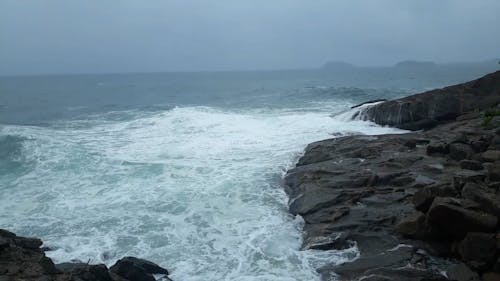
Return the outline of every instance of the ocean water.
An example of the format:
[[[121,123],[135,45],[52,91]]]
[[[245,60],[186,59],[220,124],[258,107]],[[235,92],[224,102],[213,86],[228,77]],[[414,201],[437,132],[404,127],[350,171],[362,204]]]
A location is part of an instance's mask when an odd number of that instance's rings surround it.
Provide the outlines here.
[[[347,110],[354,104],[376,98],[394,98],[460,80],[477,73],[437,77],[396,77],[364,75],[341,77],[318,71],[280,71],[274,72],[196,73],[10,77],[0,77],[0,226],[22,235],[41,237],[52,250],[46,253],[58,263],[73,260],[111,265],[120,257],[131,255],[151,260],[169,269],[173,280],[320,280],[315,270],[324,264],[346,262],[358,254],[355,247],[342,251],[300,251],[302,219],[287,213],[287,199],[281,184],[283,175],[296,161],[308,143],[335,136],[354,133],[377,134],[402,132],[370,123],[331,116]]]

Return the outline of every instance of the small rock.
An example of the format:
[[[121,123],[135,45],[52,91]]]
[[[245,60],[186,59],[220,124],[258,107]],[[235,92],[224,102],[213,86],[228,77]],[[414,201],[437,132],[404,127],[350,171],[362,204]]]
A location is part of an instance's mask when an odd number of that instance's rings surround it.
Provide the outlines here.
[[[412,199],[414,205],[416,209],[423,212],[427,212],[433,201],[435,197],[444,197],[457,195],[455,189],[449,185],[430,185],[422,188],[417,191],[414,195]]]
[[[473,201],[478,203],[480,209],[488,213],[493,214],[500,217],[500,198],[495,194],[491,192],[487,189],[478,184],[468,182],[470,183],[466,183],[462,190],[462,197]]]
[[[500,160],[500,151],[498,150],[487,150],[481,154],[483,160],[487,162],[494,162]]]
[[[409,149],[413,149],[416,148],[417,144],[417,141],[413,139],[410,139],[406,141],[406,143],[405,141],[403,145],[409,148]]]
[[[448,143],[431,141],[429,145],[427,146],[426,151],[428,155],[441,154],[448,154],[450,151]]]
[[[497,162],[493,163],[485,163],[484,166],[485,166],[487,170],[488,180],[492,182],[495,181],[500,181],[500,162]]]
[[[474,152],[471,146],[463,143],[453,143],[449,145],[449,149],[450,157],[455,160],[459,161],[465,159],[470,159]]]
[[[480,281],[480,279],[479,275],[464,264],[460,262],[460,264],[453,265],[449,267],[446,273],[447,276],[449,280],[462,281]]]
[[[462,260],[466,261],[471,267],[477,270],[484,270],[488,268],[495,262],[496,254],[496,243],[495,234],[487,233],[483,233],[469,232],[461,242],[460,242],[458,250]]]
[[[459,164],[462,169],[473,170],[480,170],[484,169],[484,168],[481,162],[473,160],[461,160]]]
[[[462,170],[454,174],[453,181],[453,182],[455,189],[460,191],[467,182],[472,182],[476,183],[479,182],[483,182],[486,178],[486,174],[483,172],[474,171],[466,170]]]
[[[126,257],[119,260],[110,268],[110,271],[126,279],[137,281],[156,281],[152,274],[163,274],[168,275],[168,271],[156,264],[145,260],[132,257]]]
[[[486,140],[480,139],[482,140],[477,140],[472,142],[471,145],[475,152],[483,152],[487,150],[489,145],[489,142]]]
[[[500,149],[500,135],[499,137],[498,135],[494,137],[491,141],[489,148],[493,149],[498,150]]]
[[[430,232],[426,223],[426,218],[424,214],[420,212],[416,212],[418,213],[413,214],[408,217],[404,218],[396,227],[397,231],[404,236],[417,239],[424,239],[428,237]]]

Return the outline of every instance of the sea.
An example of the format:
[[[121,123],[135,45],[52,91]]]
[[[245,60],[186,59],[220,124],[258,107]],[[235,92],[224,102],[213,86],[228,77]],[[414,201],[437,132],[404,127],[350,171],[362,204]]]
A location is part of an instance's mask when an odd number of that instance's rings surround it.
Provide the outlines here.
[[[24,236],[34,236],[43,239],[47,255],[57,263],[72,261],[112,264],[121,257],[134,256],[150,260],[169,269],[172,280],[320,280],[317,269],[324,265],[343,263],[359,256],[356,246],[342,251],[301,250],[303,220],[289,213],[282,180],[287,170],[292,168],[308,143],[344,135],[399,133],[403,131],[345,117],[351,106],[373,99],[391,99],[480,77],[493,68],[460,66],[426,70],[404,70],[392,68],[327,69],[263,71],[23,76],[0,76],[0,227]]]

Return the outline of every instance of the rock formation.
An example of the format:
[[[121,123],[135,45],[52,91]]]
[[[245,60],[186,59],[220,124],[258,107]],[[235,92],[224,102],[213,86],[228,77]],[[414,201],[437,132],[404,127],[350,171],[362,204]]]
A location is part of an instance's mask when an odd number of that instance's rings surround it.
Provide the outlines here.
[[[104,264],[70,263],[54,264],[51,259],[45,256],[44,250],[40,248],[42,241],[36,238],[28,238],[18,236],[8,231],[0,229],[0,281],[15,281],[19,280],[28,281],[156,281],[152,274],[159,274],[163,275],[162,280],[166,281],[171,280],[167,277],[168,273],[167,270],[151,262],[133,257],[126,257],[118,261],[109,270]]]
[[[442,123],[453,121],[462,114],[476,110],[484,110],[500,102],[500,70],[476,80],[462,84],[434,90],[400,99],[390,101],[376,105],[364,112],[363,118],[382,125],[387,125],[410,130],[428,129]]]
[[[373,136],[359,135],[325,140],[310,144],[294,169],[289,170],[285,178],[285,189],[290,198],[289,207],[291,213],[304,217],[304,249],[343,249],[357,245],[361,258],[338,266],[325,266],[319,270],[324,280],[416,280],[499,280],[500,268],[500,117],[493,116],[486,123],[481,111],[498,105],[500,101],[500,71],[471,82],[376,105],[371,108],[368,117],[376,122],[404,128],[423,129],[430,124],[439,126],[429,130],[405,134]]]

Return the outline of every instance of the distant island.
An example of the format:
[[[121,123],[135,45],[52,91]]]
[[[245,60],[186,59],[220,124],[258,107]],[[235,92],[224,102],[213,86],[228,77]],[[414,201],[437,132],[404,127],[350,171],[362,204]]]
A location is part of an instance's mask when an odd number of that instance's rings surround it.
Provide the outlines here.
[[[359,69],[368,68],[373,68],[378,69],[383,68],[406,69],[426,69],[456,67],[497,67],[500,63],[500,59],[491,59],[483,61],[475,62],[457,62],[439,63],[431,61],[407,60],[402,61],[398,62],[391,66],[359,66],[345,61],[337,60],[329,61],[324,64],[321,68],[325,70],[342,71]]]

